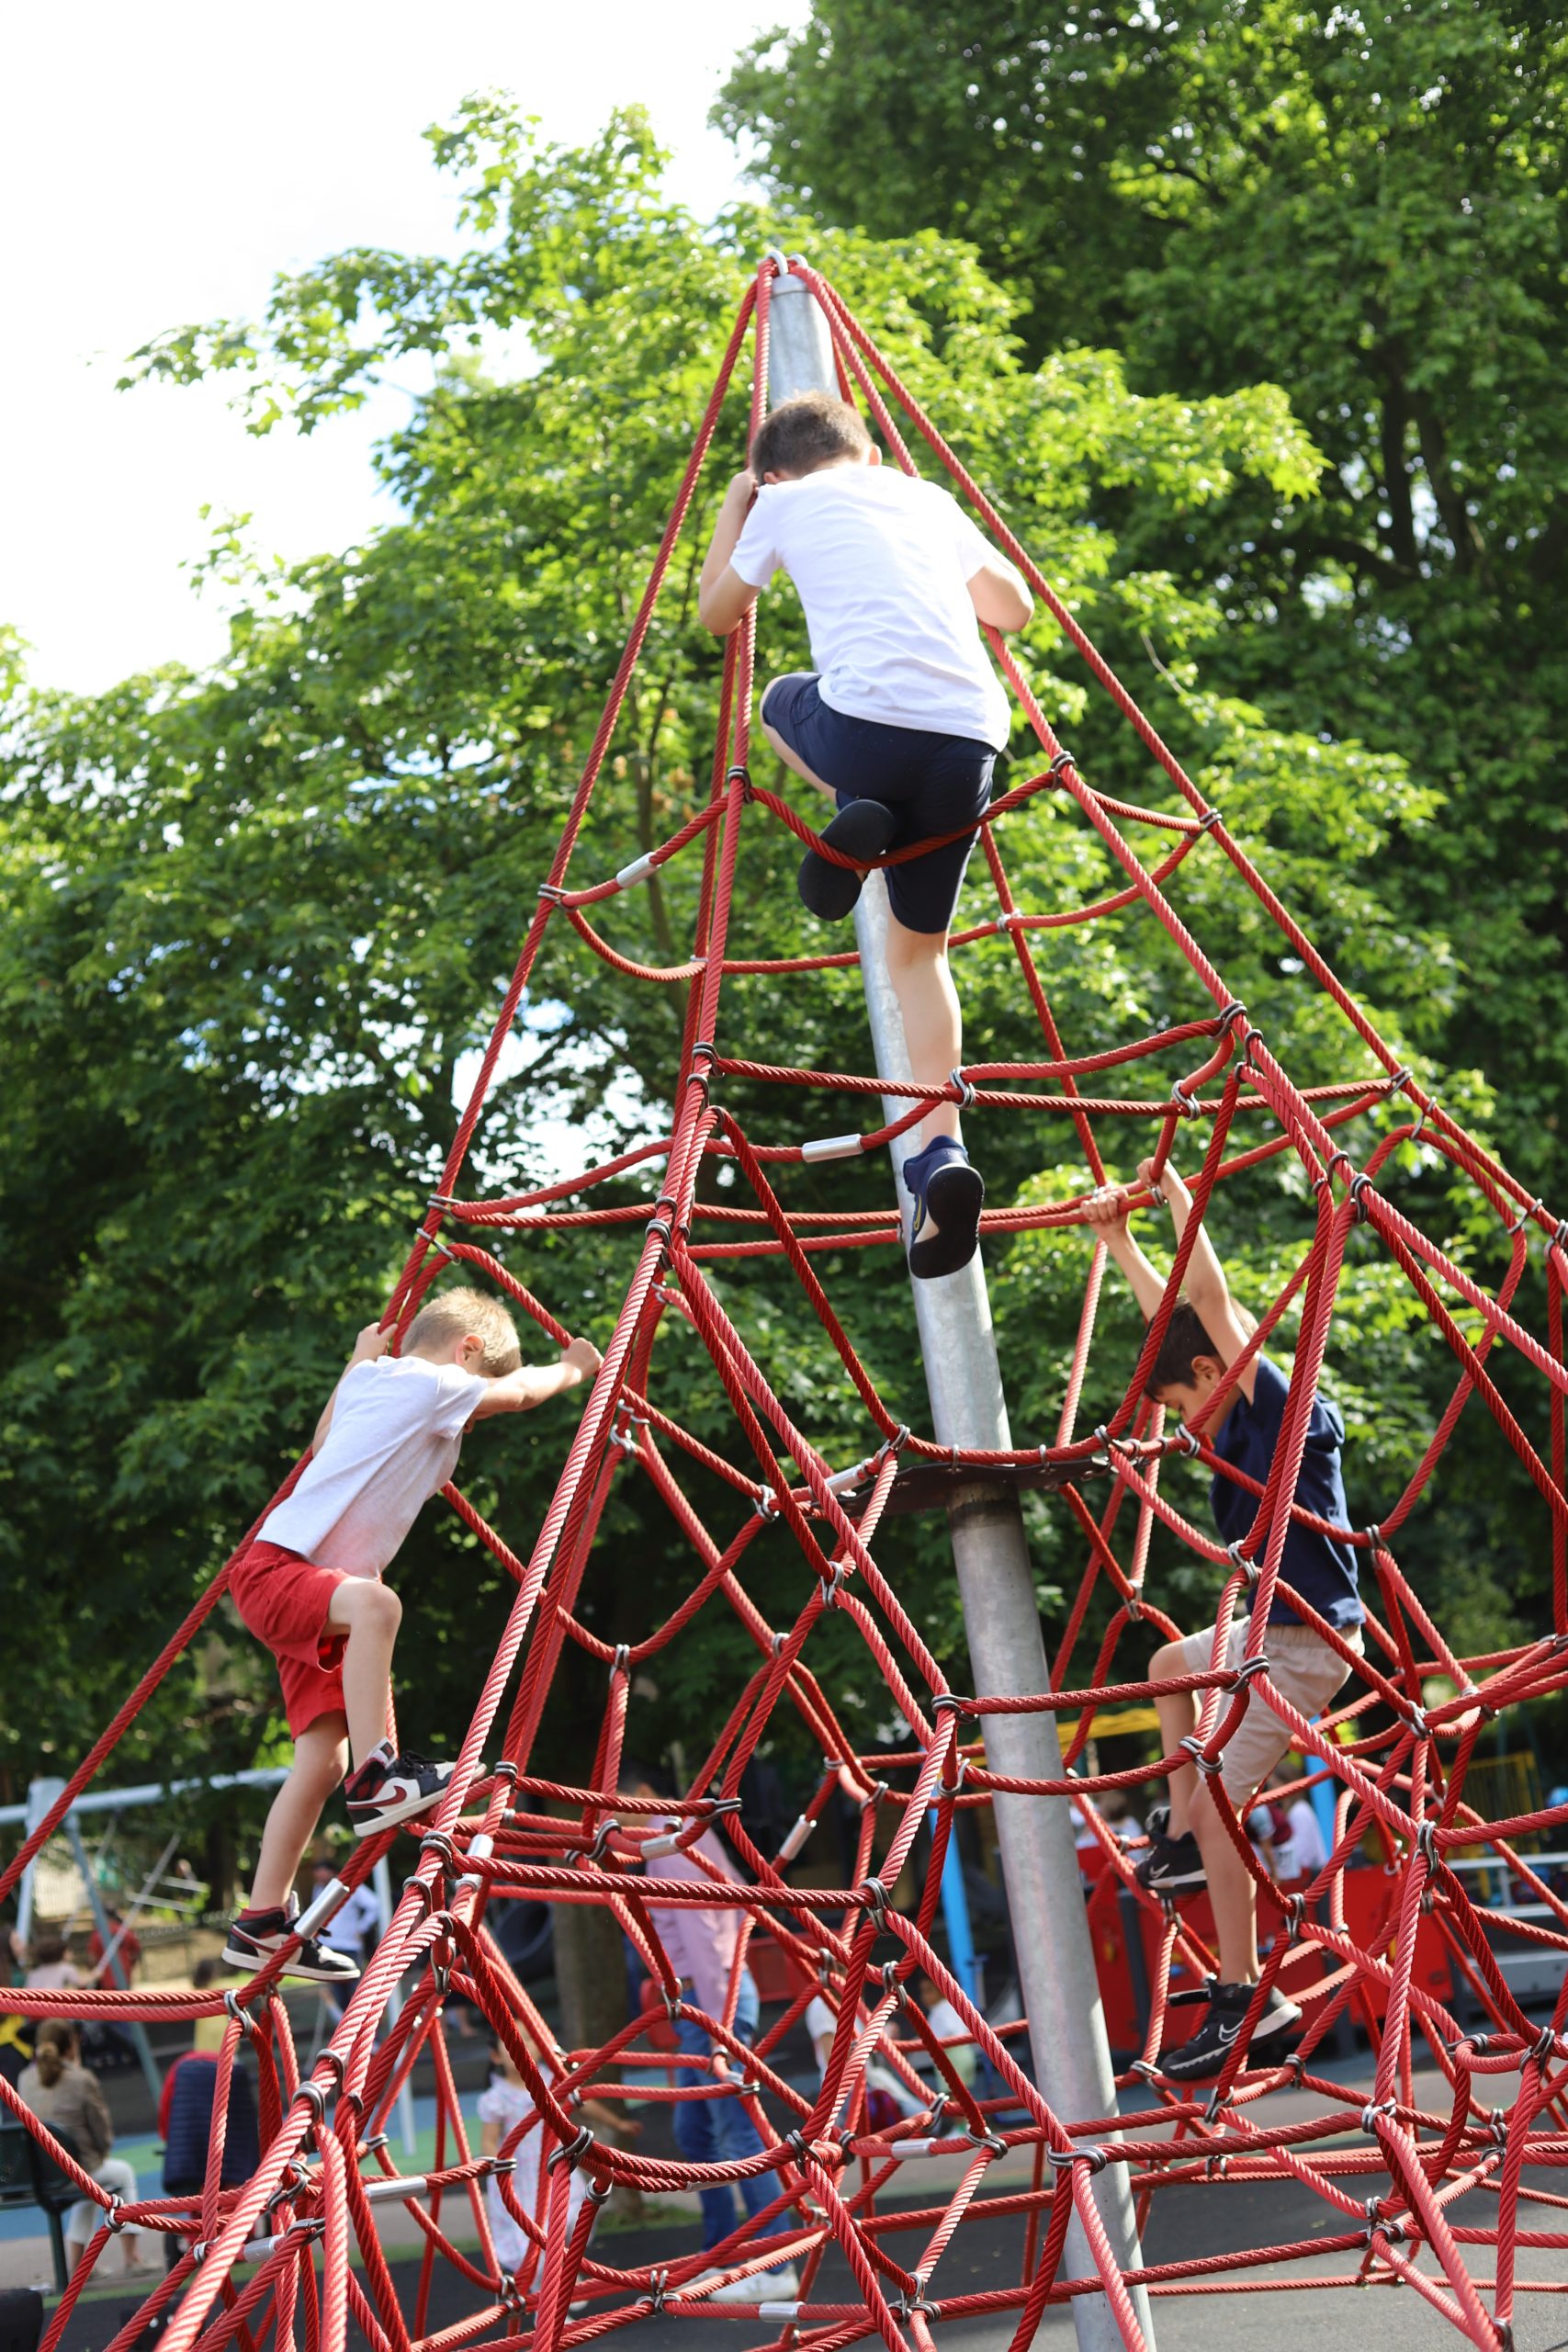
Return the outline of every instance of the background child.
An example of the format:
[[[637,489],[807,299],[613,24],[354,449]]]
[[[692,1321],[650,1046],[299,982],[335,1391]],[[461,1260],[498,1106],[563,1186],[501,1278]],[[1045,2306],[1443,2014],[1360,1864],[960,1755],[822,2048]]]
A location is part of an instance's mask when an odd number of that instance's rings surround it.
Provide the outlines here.
[[[763,692],[761,731],[790,769],[837,797],[840,811],[822,833],[829,845],[867,863],[889,849],[952,832],[957,840],[886,871],[891,911],[886,952],[916,1082],[944,1085],[962,1062],[962,1018],[946,956],[948,932],[976,826],[988,803],[995,754],[1009,740],[1009,706],[978,630],[980,621],[1011,631],[1027,623],[1033,602],[1017,569],[989,546],[947,491],[880,465],[880,455],[854,407],[828,394],[806,393],[783,403],[767,416],[752,445],[750,468],[729,484],[703,570],[698,605],[703,623],[722,636],[736,628],[776,570],[790,574],[805,611],[816,671],[776,677]],[[957,1106],[942,1102],[921,1123],[924,1147],[903,1164],[914,1204],[909,1271],[921,1278],[954,1272],[975,1253],[985,1186],[961,1144]],[[799,869],[802,899],[819,918],[842,919],[858,900],[862,876],[809,852]]]
[[[1150,1849],[1136,1874],[1151,1891],[1168,1893],[1207,1883],[1218,1942],[1219,1976],[1198,2033],[1159,2063],[1176,2079],[1201,2079],[1219,2072],[1235,2041],[1260,1972],[1256,1939],[1256,1886],[1194,1766],[1184,1765],[1171,1775],[1168,1820],[1150,1815]],[[1191,1422],[1245,1347],[1253,1325],[1234,1304],[1221,1263],[1204,1230],[1200,1230],[1179,1301],[1146,1385],[1147,1396]],[[1205,1434],[1221,1461],[1266,1484],[1280,1438],[1289,1385],[1283,1373],[1261,1352],[1242,1371],[1229,1406]],[[1280,1575],[1356,1650],[1361,1646],[1357,1558],[1352,1546],[1292,1521],[1284,1542]],[[1280,1692],[1309,1721],[1328,1708],[1349,1671],[1339,1656],[1277,1597],[1268,1625],[1269,1674]],[[1292,1742],[1290,1730],[1256,1691],[1224,1750],[1220,1776],[1231,1804],[1241,1817]],[[1349,1524],[1339,1457],[1345,1431],[1337,1409],[1320,1397],[1314,1402],[1296,1493],[1297,1505],[1341,1528]],[[1154,1318],[1167,1283],[1129,1234],[1127,1192],[1108,1186],[1090,1197],[1087,1216],[1128,1280],[1146,1319]],[[1227,1544],[1246,1538],[1257,1515],[1258,1497],[1224,1476],[1214,1476],[1209,1498],[1221,1536]],[[1207,1671],[1213,1660],[1213,1625],[1156,1650],[1148,1668],[1152,1679]],[[1200,1693],[1162,1695],[1156,1701],[1167,1755],[1196,1729]],[[1275,1986],[1252,2037],[1255,2041],[1289,2032],[1302,2014]],[[1168,1162],[1159,1182],[1180,1242],[1193,1205],[1186,1183]],[[1243,1661],[1250,1621],[1236,1613],[1223,1664],[1235,1670]],[[1153,1161],[1143,1161],[1138,1181],[1153,1185]]]
[[[533,2110],[533,2098],[505,2045],[497,2037],[491,2047],[491,2081],[479,2099],[477,2112],[481,2125],[480,2154],[489,2159],[497,2156],[507,2134]],[[486,2181],[487,2208],[498,2264],[514,2277],[532,2260],[533,2245],[504,2205],[497,2180],[491,2176]],[[541,2129],[537,2127],[526,2133],[513,2150],[513,2199],[523,2211],[544,2222],[539,2187]],[[597,2133],[617,2140],[638,2137],[642,2127],[603,2101],[584,2098],[574,2111]],[[589,2182],[581,2168],[573,2171],[570,2190],[568,2228],[572,2227]]]
[[[228,1964],[254,1972],[290,1939],[296,1876],[326,1801],[342,1780],[352,1750],[347,1808],[355,1833],[363,1838],[437,1805],[454,1770],[407,1751],[395,1755],[387,1736],[391,1659],[402,1606],[381,1578],[424,1502],[453,1476],[464,1431],[477,1419],[531,1408],[595,1373],[601,1358],[589,1340],[574,1340],[549,1367],[523,1367],[513,1322],[496,1300],[467,1288],[436,1296],[412,1321],[400,1357],[389,1356],[387,1333],[367,1326],[314,1432],[311,1458],[288,1498],[269,1514],[235,1571],[231,1589],[241,1618],[276,1657],[296,1758],[268,1813],[250,1904],[231,1927],[223,1956]],[[349,1954],[305,1939],[284,1973],[330,1983],[357,1978],[361,1965]]]

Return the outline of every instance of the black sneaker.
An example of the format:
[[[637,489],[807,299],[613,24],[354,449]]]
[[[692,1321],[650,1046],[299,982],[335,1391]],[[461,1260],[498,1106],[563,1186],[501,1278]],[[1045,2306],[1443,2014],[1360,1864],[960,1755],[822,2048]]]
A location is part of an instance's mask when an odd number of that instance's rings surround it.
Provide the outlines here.
[[[254,1975],[259,1973],[293,1937],[297,1909],[242,1912],[231,1923],[221,1956],[224,1964]],[[314,1938],[304,1938],[282,1968],[280,1975],[328,1984],[351,1984],[358,1980],[362,1968],[348,1955],[319,1943]]]
[[[957,1140],[943,1135],[903,1163],[903,1181],[912,1196],[913,1213],[908,1259],[909,1272],[915,1279],[933,1279],[958,1271],[973,1258],[978,1244],[979,1218],[985,1197],[984,1181]]]
[[[867,797],[850,801],[821,831],[821,841],[842,854],[868,864],[885,852],[897,828],[897,814],[883,804]],[[837,865],[812,849],[803,857],[798,875],[798,892],[807,910],[823,921],[840,921],[852,912],[861,894],[863,876],[849,867]]]
[[[384,1743],[346,1781],[347,1812],[355,1835],[363,1838],[430,1811],[437,1805],[451,1781],[457,1766],[451,1763],[434,1763],[409,1750],[393,1757]]]
[[[1209,1994],[1207,2012],[1195,2035],[1178,2048],[1159,2053],[1159,2072],[1172,2081],[1204,2081],[1219,2074],[1240,2037],[1257,1988],[1253,1984],[1215,1984]],[[1293,2031],[1302,2022],[1302,2011],[1275,1987],[1271,1986],[1260,2017],[1249,2038],[1249,2047]]]
[[[1154,1814],[1148,1823],[1149,1848],[1135,1866],[1134,1875],[1138,1884],[1146,1891],[1159,1895],[1204,1885],[1207,1878],[1197,1838],[1190,1831],[1172,1838],[1164,1826],[1156,1826]]]

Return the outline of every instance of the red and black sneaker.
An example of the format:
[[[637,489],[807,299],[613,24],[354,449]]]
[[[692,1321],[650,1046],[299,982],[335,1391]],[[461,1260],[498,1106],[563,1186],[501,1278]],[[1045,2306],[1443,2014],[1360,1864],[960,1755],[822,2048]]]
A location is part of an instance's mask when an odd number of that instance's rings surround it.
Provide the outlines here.
[[[393,1756],[386,1741],[346,1780],[345,1790],[348,1815],[355,1835],[364,1838],[434,1809],[445,1793],[457,1769],[454,1763],[434,1763],[409,1750]]]
[[[243,1910],[231,1925],[221,1957],[224,1964],[255,1976],[294,1936],[299,1905],[292,1900],[288,1908]],[[282,1976],[331,1984],[351,1984],[358,1980],[362,1969],[347,1953],[337,1951],[309,1937],[300,1939],[293,1955],[283,1963]]]

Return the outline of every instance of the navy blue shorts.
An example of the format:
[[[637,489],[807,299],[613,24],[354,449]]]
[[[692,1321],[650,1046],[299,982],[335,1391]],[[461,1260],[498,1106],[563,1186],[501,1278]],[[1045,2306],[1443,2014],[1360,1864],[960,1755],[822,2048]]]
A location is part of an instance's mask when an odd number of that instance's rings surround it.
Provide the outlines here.
[[[983,741],[843,715],[822,702],[816,673],[788,673],[771,682],[764,695],[764,720],[803,760],[816,776],[834,789],[840,808],[858,797],[874,798],[898,813],[892,849],[964,829],[961,838],[927,854],[885,868],[892,913],[906,929],[926,934],[943,933],[951,922],[977,826],[990,800],[995,751]]]

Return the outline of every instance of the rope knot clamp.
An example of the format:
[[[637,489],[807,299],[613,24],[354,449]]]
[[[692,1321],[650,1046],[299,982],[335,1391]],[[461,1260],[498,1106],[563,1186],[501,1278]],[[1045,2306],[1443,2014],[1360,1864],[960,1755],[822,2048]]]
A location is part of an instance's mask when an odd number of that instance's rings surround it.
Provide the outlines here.
[[[1381,1523],[1370,1523],[1362,1532],[1370,1547],[1375,1549],[1383,1548],[1383,1534]]]
[[[965,2127],[964,2136],[973,2146],[986,2148],[995,2154],[1003,2156],[1007,2152],[1007,2143],[1004,2137],[993,2130],[987,2129],[977,2131],[971,2127]]]
[[[1289,1942],[1293,1946],[1299,1942],[1304,1930],[1306,1917],[1306,1900],[1303,1894],[1298,1892],[1280,1899],[1280,1906],[1284,1916]]]
[[[1204,1745],[1195,1733],[1182,1738],[1179,1745],[1190,1755],[1194,1765],[1206,1778],[1213,1779],[1219,1775],[1223,1768],[1221,1760],[1208,1758]]]
[[[949,1074],[949,1083],[956,1089],[960,1106],[964,1108],[972,1107],[976,1099],[975,1086],[964,1077],[961,1068],[954,1068]]]
[[[779,1516],[780,1503],[772,1487],[764,1485],[759,1497],[753,1500],[754,1513],[766,1522]]]
[[[380,2132],[364,2140],[361,2144],[363,2153],[367,2154],[372,2154],[379,2148],[389,2144],[389,2134],[386,2132]]]
[[[651,2274],[649,2293],[650,2316],[661,2314],[664,2310],[669,2277],[668,2267],[660,2267]]]
[[[537,896],[540,899],[558,905],[563,902],[566,893],[560,887],[547,882],[538,886]]]
[[[126,2224],[121,2217],[122,2199],[118,2192],[109,2192],[107,2205],[103,2211],[102,2226],[117,2235],[125,2228]]]
[[[335,2070],[337,2096],[341,2098],[344,2093],[346,2079],[346,2069],[345,2061],[342,2053],[328,2046],[321,2051],[316,2062],[317,2067],[327,2066]]]
[[[1226,1545],[1226,1555],[1235,1568],[1245,1577],[1248,1591],[1255,1591],[1260,1580],[1262,1571],[1258,1563],[1243,1555],[1240,1539]]]
[[[1235,1670],[1234,1689],[1243,1689],[1258,1675],[1269,1670],[1270,1661],[1266,1652],[1247,1659]]]
[[[243,2005],[237,1992],[228,1988],[223,1995],[224,2008],[229,2018],[246,2030],[254,2030],[254,2021]]]
[[[1407,1140],[1413,1145],[1420,1141],[1428,1119],[1439,1110],[1441,1098],[1434,1093],[1425,1104],[1417,1105],[1418,1115],[1415,1125]]]
[[[1367,2103],[1360,2111],[1359,2122],[1362,2132],[1376,2138],[1378,2119],[1390,2117],[1397,2113],[1397,2102],[1391,2098],[1376,2103]]]
[[[1500,2108],[1494,2108],[1490,2112],[1488,2129],[1495,2145],[1500,2149],[1506,2149],[1507,2139],[1507,2111]]]
[[[797,2128],[783,2137],[780,2143],[794,2157],[797,2164],[803,2165],[814,2155],[811,2143],[807,2142],[802,2130]]]
[[[1179,1081],[1173,1081],[1171,1089],[1171,1104],[1181,1116],[1190,1118],[1199,1116],[1201,1107],[1198,1102],[1188,1093]]]
[[[1293,2078],[1293,2086],[1300,2089],[1303,2079],[1306,2061],[1303,2053],[1298,2049],[1281,2062],[1285,2069]],[[1304,1899],[1298,1895],[1291,1899],[1299,1904]]]
[[[709,1810],[709,1818],[716,1819],[729,1814],[739,1815],[742,1809],[742,1801],[738,1794],[728,1796],[719,1796],[707,1800]]]
[[[885,1991],[893,1990],[897,1983],[898,1970],[903,1963],[898,1958],[885,1962],[876,1972]]]
[[[1179,1421],[1172,1440],[1188,1457],[1197,1457],[1201,1452],[1201,1442],[1183,1421]]]
[[[327,2099],[327,2095],[324,2086],[313,2081],[299,2083],[295,2095],[295,2098],[303,2099],[310,2107],[315,2120],[318,2124],[324,2120]]]
[[[523,2312],[525,2308],[525,2300],[512,2273],[502,2271],[498,2274],[497,2299],[503,2308],[510,2312]]]
[[[1522,1208],[1517,1219],[1506,1228],[1509,1238],[1517,1237],[1529,1220],[1542,1206],[1541,1200],[1538,1197]]]
[[[1201,833],[1207,833],[1215,826],[1223,821],[1223,811],[1215,806],[1208,809],[1198,822],[1197,831]]]
[[[824,1610],[838,1606],[838,1595],[844,1581],[851,1571],[851,1563],[841,1558],[831,1563],[830,1574],[828,1577],[818,1579]]]
[[[455,1868],[457,1860],[457,1850],[453,1840],[447,1833],[434,1830],[426,1832],[420,1839],[419,1850],[422,1855],[428,1852],[437,1855],[445,1867]]]
[[[1409,1707],[1406,1717],[1407,1724],[1419,1738],[1431,1736],[1428,1718],[1422,1708],[1414,1704]]]
[[[1531,2047],[1529,2054],[1540,2065],[1544,2065],[1558,2053],[1558,2037],[1551,2027],[1543,2027]]]
[[[880,1878],[873,1875],[863,1882],[857,1892],[860,1906],[870,1911],[878,1932],[885,1928],[889,1900],[888,1892]],[[865,1801],[866,1804],[874,1802],[875,1790]],[[885,1782],[877,1786],[886,1787]]]
[[[1371,1188],[1371,1179],[1364,1170],[1353,1176],[1349,1181],[1348,1193],[1355,1209],[1355,1222],[1361,1224],[1368,1221],[1370,1214],[1363,1195]]]
[[[1253,1062],[1251,1050],[1254,1044],[1263,1044],[1264,1033],[1255,1025],[1249,1025],[1239,1043],[1238,1051],[1239,1058],[1243,1066],[1250,1069],[1257,1069]]]
[[[1108,2162],[1107,2153],[1103,2147],[1070,2148],[1064,2152],[1048,2146],[1043,2150],[1048,2162],[1058,2171],[1069,2169],[1075,2163],[1085,2162],[1092,2175],[1097,2175],[1104,2170]]]
[[[751,782],[748,763],[738,762],[729,765],[726,771],[725,780],[727,784],[731,783],[738,779],[748,785]]]
[[[576,2169],[590,2148],[595,2144],[593,2132],[584,2124],[570,2143],[564,2143],[551,2152],[546,2160],[547,2169],[551,2171],[563,2162],[569,2168]]]
[[[889,1783],[885,1780],[877,1780],[870,1784],[866,1793],[860,1801],[860,1808],[863,1813],[869,1808],[877,1804],[888,1792]],[[865,1883],[880,1884],[880,1880]]]
[[[618,1674],[628,1673],[631,1645],[623,1642],[615,1645],[610,1664],[607,1678],[612,1683]]]
[[[1077,766],[1072,754],[1065,749],[1060,749],[1052,758],[1045,772],[1047,778],[1058,778],[1069,768]]]
[[[931,1714],[939,1716],[944,1713],[951,1712],[955,1717],[967,1713],[970,1702],[961,1694],[952,1691],[943,1691],[934,1695],[929,1702]]]
[[[1416,1826],[1412,1841],[1415,1849],[1419,1852],[1429,1871],[1438,1868],[1438,1857],[1436,1845],[1436,1826],[1429,1819],[1424,1819]]]
[[[418,1877],[411,1877],[404,1880],[401,1891],[403,1896],[415,1895],[422,1902],[426,1917],[435,1909],[435,1899],[433,1890],[427,1882]]]
[[[1132,2062],[1128,2070],[1150,2085],[1164,2081],[1158,2067],[1150,2061],[1140,2057]]]
[[[1205,2178],[1224,2181],[1228,2179],[1229,2156],[1222,2154],[1217,2156],[1212,2155],[1205,2160]]]
[[[690,1060],[694,1066],[699,1057],[711,1061],[716,1059],[718,1050],[714,1041],[705,1038],[694,1041],[690,1049]]]
[[[493,2177],[510,2174],[514,2170],[516,2160],[515,2156],[498,2156],[489,2161],[489,2170]]]
[[[1559,1222],[1552,1235],[1551,1246],[1562,1250],[1568,1249],[1568,1216]]]
[[[1244,1001],[1232,999],[1213,1016],[1216,1030],[1223,1032],[1236,1016],[1247,1017],[1248,1008]]]

